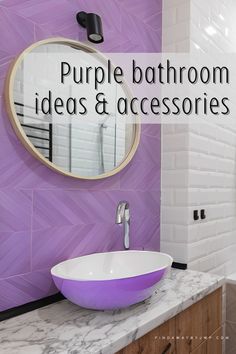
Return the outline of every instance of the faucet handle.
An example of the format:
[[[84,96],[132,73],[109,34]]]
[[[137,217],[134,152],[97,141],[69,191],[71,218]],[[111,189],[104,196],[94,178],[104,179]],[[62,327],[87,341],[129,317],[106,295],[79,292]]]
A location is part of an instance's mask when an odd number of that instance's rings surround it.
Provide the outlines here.
[[[124,218],[127,220],[129,220],[125,218],[129,217],[130,216],[126,214],[127,210],[129,215],[129,203],[126,201],[120,201],[117,206],[116,213],[116,223],[118,224],[122,223],[122,219]]]
[[[129,241],[130,223],[130,216],[129,203],[126,201],[120,201],[118,204],[116,211],[116,223],[119,224],[123,224],[124,234],[124,247],[126,250],[129,249]]]

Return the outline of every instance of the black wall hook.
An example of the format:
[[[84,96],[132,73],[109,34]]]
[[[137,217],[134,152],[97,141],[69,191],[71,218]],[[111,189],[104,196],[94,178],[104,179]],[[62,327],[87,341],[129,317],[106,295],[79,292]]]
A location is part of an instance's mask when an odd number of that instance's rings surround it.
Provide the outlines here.
[[[199,214],[198,210],[194,210],[193,213],[193,217],[194,221],[200,220],[199,219]]]
[[[202,220],[206,219],[205,209],[201,209],[200,211],[200,215]]]

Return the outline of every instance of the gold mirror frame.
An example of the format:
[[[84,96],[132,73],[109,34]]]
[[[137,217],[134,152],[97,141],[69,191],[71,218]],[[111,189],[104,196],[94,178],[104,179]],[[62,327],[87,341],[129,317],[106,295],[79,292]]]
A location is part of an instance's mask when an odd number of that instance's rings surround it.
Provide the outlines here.
[[[51,162],[42,155],[38,151],[26,135],[21,125],[17,116],[14,104],[13,90],[16,73],[18,69],[19,64],[23,61],[25,54],[30,53],[34,49],[44,44],[48,44],[52,43],[59,44],[63,44],[73,46],[81,50],[92,53],[98,53],[102,60],[106,59],[102,54],[102,53],[91,47],[80,42],[64,38],[52,38],[36,42],[27,48],[17,56],[11,65],[7,75],[4,92],[5,96],[6,110],[11,123],[16,134],[21,142],[25,147],[31,154],[45,165],[51,169],[63,175],[68,176],[79,179],[86,180],[94,180],[106,178],[115,175],[127,166],[133,157],[138,147],[140,139],[141,132],[141,128],[139,120],[137,118],[137,123],[135,123],[135,128],[133,144],[129,152],[126,156],[124,160],[114,169],[108,172],[95,176],[84,176],[76,175],[70,172],[65,171]],[[131,97],[131,94],[126,83],[124,83],[125,87]]]

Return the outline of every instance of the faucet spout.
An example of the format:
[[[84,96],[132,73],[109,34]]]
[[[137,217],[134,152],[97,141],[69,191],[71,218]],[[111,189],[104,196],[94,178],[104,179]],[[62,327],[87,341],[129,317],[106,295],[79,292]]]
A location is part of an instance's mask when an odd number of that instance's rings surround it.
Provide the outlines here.
[[[124,236],[124,247],[125,249],[129,249],[129,242],[130,222],[130,216],[129,203],[126,201],[120,201],[118,204],[116,211],[116,224],[123,224]]]

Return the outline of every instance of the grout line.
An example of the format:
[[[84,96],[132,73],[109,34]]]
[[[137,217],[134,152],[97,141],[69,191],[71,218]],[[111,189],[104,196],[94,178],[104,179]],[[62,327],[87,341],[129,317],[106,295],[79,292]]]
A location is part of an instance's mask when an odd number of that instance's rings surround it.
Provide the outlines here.
[[[51,269],[53,267],[49,266],[51,267],[41,268],[37,269],[33,271],[29,271],[24,273],[16,274],[8,276],[9,277],[0,278],[0,281],[8,281],[8,280],[16,277],[20,277],[34,273],[45,271],[47,271]]]

